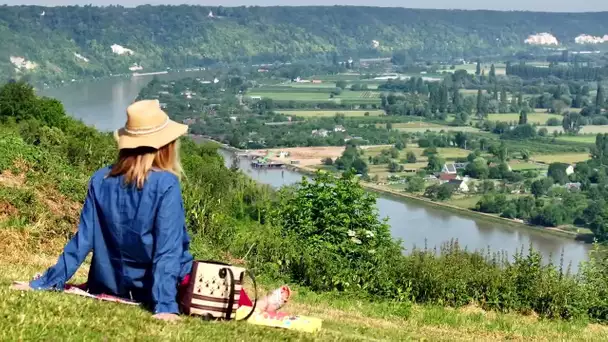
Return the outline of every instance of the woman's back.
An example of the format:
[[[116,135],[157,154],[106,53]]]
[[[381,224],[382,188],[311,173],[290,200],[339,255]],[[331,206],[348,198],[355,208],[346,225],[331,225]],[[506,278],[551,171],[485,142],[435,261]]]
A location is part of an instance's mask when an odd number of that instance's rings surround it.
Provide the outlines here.
[[[91,178],[77,233],[68,243],[55,265],[47,270],[44,275],[29,283],[32,289],[63,289],[65,284],[74,274],[92,249],[93,255],[87,286],[90,292],[111,294],[136,300],[150,305],[156,313],[177,313],[177,284],[191,271],[192,257],[188,251],[189,240],[185,227],[185,216],[179,181],[182,171],[180,163],[177,139],[187,132],[187,126],[173,121],[162,110],[157,100],[144,100],[132,104],[127,110],[127,121],[124,127],[115,132],[119,150],[117,161],[114,165],[97,171]]]
[[[176,250],[182,250],[180,265],[170,265],[180,270],[180,279],[189,272],[188,268],[191,257],[188,252],[188,236],[185,232],[185,227],[179,180],[174,174],[164,171],[150,171],[143,188],[139,189],[133,185],[125,185],[124,176],[107,177],[111,168],[104,168],[95,173],[90,184],[94,205],[90,208],[98,213],[88,213],[90,217],[97,217],[99,222],[89,221],[94,228],[93,243],[93,258],[88,281],[89,290],[94,293],[112,293],[122,296],[133,295],[135,300],[146,301],[147,294],[139,289],[151,289],[153,280],[152,271],[155,243],[155,226],[169,220],[173,226],[182,226],[183,234],[176,232],[170,236],[182,235],[182,247]],[[87,214],[83,209],[83,215]]]

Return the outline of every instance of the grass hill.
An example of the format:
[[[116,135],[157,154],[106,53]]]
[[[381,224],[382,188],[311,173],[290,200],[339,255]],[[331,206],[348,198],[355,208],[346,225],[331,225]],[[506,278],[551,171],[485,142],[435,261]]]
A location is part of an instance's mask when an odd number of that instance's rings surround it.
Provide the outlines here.
[[[99,132],[67,117],[60,103],[35,96],[31,87],[19,82],[0,87],[0,101],[10,104],[11,111],[0,107],[0,284],[0,340],[187,340],[213,338],[221,340],[332,340],[341,341],[396,340],[603,340],[608,339],[606,289],[608,267],[599,259],[584,265],[580,274],[572,275],[554,265],[545,265],[533,250],[510,261],[498,254],[463,251],[456,242],[442,247],[440,255],[431,250],[417,251],[405,256],[373,209],[376,201],[348,176],[338,180],[319,174],[315,181],[277,192],[260,186],[237,170],[226,169],[213,144],[196,144],[187,138],[182,142],[183,163],[188,177],[183,182],[183,194],[192,251],[197,259],[213,259],[244,263],[256,273],[260,284],[268,290],[284,282],[294,286],[295,296],[286,311],[316,316],[324,320],[323,332],[313,335],[256,327],[241,323],[208,323],[190,317],[174,325],[153,321],[149,313],[140,308],[100,302],[53,292],[16,292],[7,290],[12,280],[26,280],[54,263],[62,247],[75,231],[88,179],[95,169],[112,162],[116,151],[111,135]],[[86,262],[73,281],[86,280]]]
[[[105,75],[130,72],[130,67],[147,71],[207,65],[216,62],[267,63],[308,59],[345,60],[351,57],[389,57],[398,52],[405,52],[410,58],[475,58],[485,55],[494,56],[523,49],[528,36],[543,32],[552,33],[562,45],[574,45],[574,38],[584,33],[601,37],[608,32],[606,13],[549,13],[412,9],[363,7],[250,7],[142,6],[134,8],[85,6],[75,7],[3,6],[0,12],[0,43],[4,48],[0,52],[0,74],[3,78],[27,75],[43,81]]]

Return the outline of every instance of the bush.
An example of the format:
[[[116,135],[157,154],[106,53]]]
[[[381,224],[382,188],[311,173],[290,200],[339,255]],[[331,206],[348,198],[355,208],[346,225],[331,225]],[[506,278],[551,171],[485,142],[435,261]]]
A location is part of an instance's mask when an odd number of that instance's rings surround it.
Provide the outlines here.
[[[450,199],[457,188],[452,184],[446,183],[439,185],[432,185],[427,188],[424,194],[424,196],[431,199],[435,201],[444,201]]]
[[[405,188],[407,192],[419,192],[425,189],[425,181],[422,177],[418,176],[414,176],[409,178],[406,184]]]
[[[294,244],[293,254],[284,256],[287,269],[293,280],[316,290],[356,290],[365,289],[371,293],[387,291],[393,292],[391,282],[395,279],[378,277],[377,274],[389,274],[393,271],[377,266],[379,261],[385,258],[391,259],[390,252],[399,255],[400,246],[391,239],[388,225],[378,219],[375,198],[361,187],[352,175],[347,174],[338,180],[327,174],[318,173],[312,183],[304,178],[291,194],[283,192],[280,203],[271,213],[273,224],[282,227],[281,235],[298,242]]]
[[[407,163],[416,163],[417,159],[417,158],[414,152],[410,151],[408,151],[406,155],[406,159]]]
[[[500,214],[506,209],[507,205],[507,199],[505,195],[492,192],[488,192],[490,193],[485,194],[475,206],[475,210],[486,213],[495,213]]]
[[[547,126],[561,126],[561,121],[558,119],[553,117],[553,118],[548,119],[546,123]]]
[[[608,118],[607,118],[603,116],[597,116],[592,118],[592,125],[608,125]]]

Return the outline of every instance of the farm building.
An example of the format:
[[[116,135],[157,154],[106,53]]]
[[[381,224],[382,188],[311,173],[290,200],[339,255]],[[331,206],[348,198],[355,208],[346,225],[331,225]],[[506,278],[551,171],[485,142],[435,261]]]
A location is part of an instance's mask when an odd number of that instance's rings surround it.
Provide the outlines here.
[[[463,179],[453,179],[448,181],[448,182],[451,186],[452,184],[456,190],[456,191],[464,193],[469,192],[469,188],[467,182]]]
[[[566,169],[565,171],[568,176],[574,173],[574,171],[575,165],[569,165]]]
[[[459,177],[455,174],[449,173],[445,173],[443,172],[439,174],[438,178],[441,184],[454,180],[459,179]]]
[[[457,174],[458,170],[464,170],[466,167],[468,163],[446,163],[442,168],[441,172],[443,173],[452,174]]]

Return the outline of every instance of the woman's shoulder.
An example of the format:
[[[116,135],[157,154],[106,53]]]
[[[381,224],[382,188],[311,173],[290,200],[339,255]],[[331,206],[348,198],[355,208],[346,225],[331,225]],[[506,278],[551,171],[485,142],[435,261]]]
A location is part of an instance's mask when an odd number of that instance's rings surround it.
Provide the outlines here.
[[[146,183],[155,186],[162,192],[173,186],[179,186],[179,178],[174,174],[168,171],[163,170],[159,169],[154,169],[149,173]]]
[[[111,170],[111,166],[104,166],[106,167],[101,168],[96,171],[95,172],[90,179],[93,184],[101,181],[106,178],[109,174]]]

